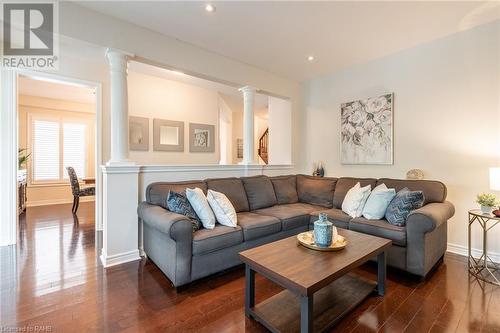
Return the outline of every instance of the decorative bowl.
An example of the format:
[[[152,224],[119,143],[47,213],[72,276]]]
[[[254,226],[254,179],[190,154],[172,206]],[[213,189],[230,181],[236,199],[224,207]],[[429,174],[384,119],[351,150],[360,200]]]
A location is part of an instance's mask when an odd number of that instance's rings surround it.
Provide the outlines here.
[[[310,249],[321,251],[337,251],[341,250],[346,247],[348,243],[346,239],[342,236],[338,235],[335,241],[328,247],[323,247],[316,245],[314,239],[314,235],[312,231],[307,231],[297,235],[297,239],[299,244]]]

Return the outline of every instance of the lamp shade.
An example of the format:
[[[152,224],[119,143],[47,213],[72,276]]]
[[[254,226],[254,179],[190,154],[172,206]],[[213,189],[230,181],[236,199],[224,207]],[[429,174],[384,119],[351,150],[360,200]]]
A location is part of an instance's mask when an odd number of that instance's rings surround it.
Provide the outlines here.
[[[500,191],[500,167],[496,167],[494,168],[490,168],[489,174],[490,176],[490,189],[494,191]]]

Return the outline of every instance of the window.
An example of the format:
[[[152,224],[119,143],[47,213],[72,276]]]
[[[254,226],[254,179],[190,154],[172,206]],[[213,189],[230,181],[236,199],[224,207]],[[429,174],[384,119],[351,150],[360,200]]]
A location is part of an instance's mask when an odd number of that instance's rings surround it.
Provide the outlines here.
[[[59,142],[60,130],[59,123],[51,121],[35,120],[33,128],[34,129],[33,138],[33,179],[37,181],[51,180],[60,179],[59,160]]]
[[[66,170],[66,167],[71,166],[74,168],[77,175],[82,178],[86,176],[86,142],[85,138],[86,130],[86,125],[79,123],[63,123],[63,169]],[[69,178],[67,172],[63,172],[65,180]]]
[[[66,167],[71,165],[79,177],[82,178],[86,176],[87,162],[87,143],[88,125],[85,120],[72,120],[60,118],[46,119],[32,118],[32,183],[40,183],[67,182],[68,178]]]

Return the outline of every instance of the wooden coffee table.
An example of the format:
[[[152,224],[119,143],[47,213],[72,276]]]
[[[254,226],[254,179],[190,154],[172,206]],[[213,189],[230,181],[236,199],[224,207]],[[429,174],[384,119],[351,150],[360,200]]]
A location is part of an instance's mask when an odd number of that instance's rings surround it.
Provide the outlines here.
[[[295,236],[244,251],[240,253],[240,258],[245,264],[246,277],[245,296],[245,315],[257,320],[272,332],[321,332],[330,328],[375,290],[380,296],[385,294],[386,268],[386,252],[393,243],[389,240],[339,228],[339,233],[347,239],[348,243],[345,249],[338,252],[322,252],[309,249],[298,244]],[[286,289],[282,292],[255,305],[255,271]],[[377,256],[378,272],[377,282],[367,280],[350,272],[355,268]]]

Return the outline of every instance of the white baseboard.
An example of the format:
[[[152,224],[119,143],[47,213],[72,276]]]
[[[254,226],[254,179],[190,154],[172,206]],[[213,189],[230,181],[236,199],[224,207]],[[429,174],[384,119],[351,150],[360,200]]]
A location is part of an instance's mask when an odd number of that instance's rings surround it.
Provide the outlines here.
[[[141,259],[141,257],[138,249],[130,251],[109,256],[104,253],[101,254],[100,258],[102,263],[105,268],[121,264],[128,262],[139,260]]]
[[[468,248],[465,246],[460,245],[456,244],[448,243],[447,250],[449,252],[453,253],[467,257],[468,255]],[[489,258],[495,262],[500,263],[500,253],[496,252],[488,252],[488,254]],[[471,253],[474,257],[478,257],[482,254],[482,250],[473,248],[471,251]]]
[[[27,207],[33,207],[50,205],[65,204],[70,204],[74,203],[72,198],[70,199],[57,199],[43,200],[31,201],[27,201],[26,204]],[[83,197],[81,198],[80,199],[80,203],[87,202],[91,202],[95,201],[95,197]]]

